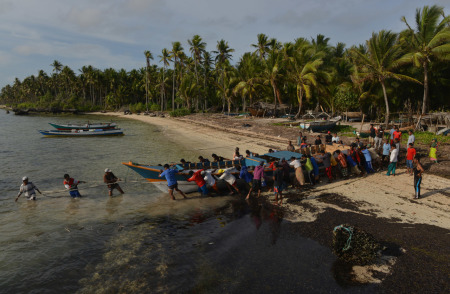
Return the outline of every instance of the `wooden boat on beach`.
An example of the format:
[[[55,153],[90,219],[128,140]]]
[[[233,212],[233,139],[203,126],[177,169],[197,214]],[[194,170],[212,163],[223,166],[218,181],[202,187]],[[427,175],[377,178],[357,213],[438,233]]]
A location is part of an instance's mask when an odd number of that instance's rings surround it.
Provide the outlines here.
[[[261,161],[265,163],[265,175],[268,179],[272,176],[273,170],[268,167],[267,162],[272,161],[277,161],[283,158],[289,159],[292,155],[297,158],[301,158],[303,154],[287,151],[281,151],[277,152],[264,154],[260,157],[248,157],[241,160],[234,160],[215,162],[176,164],[171,164],[171,168],[177,169],[179,172],[176,176],[179,189],[186,193],[196,192],[198,189],[197,185],[193,182],[187,182],[189,171],[196,171],[202,169],[211,172],[213,176],[220,176],[219,170],[222,169],[233,168],[230,172],[238,178],[240,172],[239,167],[245,166],[249,167],[249,172],[252,173],[253,171],[252,167],[259,165]],[[162,165],[147,165],[135,163],[130,161],[121,163],[128,167],[153,184],[162,192],[167,192],[167,180],[163,177],[159,177],[160,172],[164,169]]]
[[[319,113],[319,115],[308,114],[303,117],[304,119],[307,118],[312,118],[315,120],[311,121],[301,122],[299,125],[300,128],[311,131],[312,132],[323,132],[328,131],[334,128],[336,125],[341,119],[341,117],[339,116],[325,120],[326,119],[320,119],[322,118]]]
[[[80,130],[101,129],[105,130],[112,129],[116,129],[117,125],[116,123],[96,123],[92,124],[88,122],[87,124],[64,124],[48,123],[52,126],[58,130],[73,130],[71,129]]]
[[[46,137],[79,137],[100,136],[118,136],[123,135],[123,131],[120,129],[110,129],[105,130],[101,129],[79,130],[74,129],[72,130],[52,130],[48,131],[40,130],[39,132]]]

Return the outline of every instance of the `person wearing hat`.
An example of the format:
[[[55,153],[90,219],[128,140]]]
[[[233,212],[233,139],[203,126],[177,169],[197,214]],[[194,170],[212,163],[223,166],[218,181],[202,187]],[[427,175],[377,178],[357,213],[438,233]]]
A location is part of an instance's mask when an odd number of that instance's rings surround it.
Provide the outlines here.
[[[87,183],[83,181],[74,180],[76,179],[72,178],[67,174],[65,174],[63,183],[65,187],[65,188],[69,190],[69,193],[72,198],[81,197],[80,193],[79,193],[77,185],[81,183]]]
[[[23,192],[28,199],[29,200],[36,200],[36,194],[35,190],[42,194],[40,190],[31,182],[28,181],[28,177],[26,176],[25,175],[22,179],[23,182],[20,187],[19,192],[15,200],[17,202]]]
[[[325,143],[328,145],[332,145],[333,136],[332,136],[330,131],[328,131],[327,135],[325,137]]]
[[[238,189],[235,176],[231,174],[231,170],[236,168],[233,167],[231,168],[217,170],[217,174],[222,176],[219,177],[220,180],[224,180],[229,190],[231,195],[235,193],[234,192],[232,189],[234,189],[240,196],[240,190]]]
[[[104,183],[106,183],[108,187],[110,197],[112,196],[112,192],[115,188],[116,189],[122,194],[124,194],[123,190],[121,188],[117,182],[121,180],[115,176],[109,168],[106,168],[105,171],[104,178],[103,176]]]

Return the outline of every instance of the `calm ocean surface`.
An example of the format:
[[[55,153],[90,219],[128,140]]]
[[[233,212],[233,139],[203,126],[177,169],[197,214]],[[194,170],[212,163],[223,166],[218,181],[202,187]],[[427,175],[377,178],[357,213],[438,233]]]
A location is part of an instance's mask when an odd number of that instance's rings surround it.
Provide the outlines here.
[[[304,291],[313,292],[358,292],[362,289],[343,289],[334,281],[331,268],[335,259],[328,248],[284,230],[283,212],[264,203],[253,202],[249,204],[235,197],[200,198],[195,194],[189,194],[190,200],[170,201],[167,194],[162,193],[120,163],[130,160],[141,163],[162,163],[178,161],[182,157],[193,161],[199,154],[176,144],[166,137],[162,129],[137,121],[113,118],[125,132],[125,136],[88,138],[44,138],[37,130],[52,129],[48,122],[67,123],[105,122],[111,119],[91,115],[69,116],[17,116],[0,111],[0,293],[118,293],[280,293]],[[121,185],[126,194],[120,196],[115,189],[115,197],[108,197],[107,188],[102,182],[104,168],[110,168],[123,181]],[[22,195],[18,202],[14,202],[23,176],[27,176],[45,195],[37,194],[38,201],[29,201]],[[79,186],[83,199],[71,199],[62,184],[65,172],[76,179],[88,182]]]

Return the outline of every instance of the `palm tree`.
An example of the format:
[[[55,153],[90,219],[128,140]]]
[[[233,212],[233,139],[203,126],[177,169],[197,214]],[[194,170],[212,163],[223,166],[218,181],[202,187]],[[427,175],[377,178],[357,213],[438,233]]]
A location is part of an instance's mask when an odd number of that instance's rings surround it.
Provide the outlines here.
[[[269,49],[269,42],[268,37],[264,34],[260,33],[262,34],[258,34],[257,37],[258,41],[257,44],[252,44],[251,46],[258,49],[255,50],[255,53],[257,53],[260,59],[261,60],[265,59],[265,57]]]
[[[217,50],[212,52],[216,54],[215,63],[216,61],[216,68],[221,72],[220,76],[221,84],[221,88],[225,89],[225,79],[226,73],[225,71],[230,68],[228,67],[227,66],[232,57],[231,53],[235,51],[231,47],[230,49],[228,44],[229,43],[222,39],[218,41],[216,46]],[[224,90],[222,92],[222,109],[226,108],[225,107],[226,94]]]
[[[422,67],[424,72],[424,77],[423,84],[424,90],[422,110],[422,114],[426,113],[429,99],[429,83],[428,76],[431,60],[434,59],[450,61],[450,16],[444,17],[443,7],[433,6],[425,6],[421,9],[416,9],[415,22],[416,27],[415,30],[408,24],[405,17],[402,17],[402,21],[406,24],[408,28],[404,33],[404,45],[411,51],[402,58],[405,61],[413,63],[417,67]]]
[[[297,101],[298,99],[299,107],[295,118],[299,117],[302,110],[302,104],[304,95],[308,99],[312,97],[312,89],[318,86],[318,79],[321,74],[320,71],[320,67],[323,63],[322,57],[324,56],[324,52],[322,51],[317,52],[316,44],[311,45],[303,40],[299,38],[294,46],[293,56],[289,60],[289,66],[291,74],[290,76],[296,87]]]
[[[145,50],[144,53],[146,60],[146,108],[147,112],[149,109],[148,109],[149,91],[149,76],[150,60],[153,60],[153,56],[151,52],[149,50]]]
[[[368,80],[380,83],[382,88],[386,110],[385,120],[386,128],[389,121],[389,102],[386,90],[386,79],[408,80],[420,83],[420,82],[408,76],[395,73],[393,72],[399,65],[399,59],[402,53],[401,49],[398,43],[398,34],[383,30],[377,33],[373,33],[371,39],[367,41],[367,54],[365,54],[355,48],[350,49],[359,72],[359,83]]]
[[[241,94],[242,100],[242,109],[245,113],[246,109],[246,101],[245,97],[248,97],[250,105],[252,105],[253,99],[257,96],[259,87],[262,83],[261,79],[258,74],[261,70],[262,66],[260,59],[254,54],[247,52],[241,58],[238,64],[237,68],[239,76],[240,82],[236,86],[233,91],[234,95]]]
[[[171,60],[169,52],[165,47],[164,49],[162,49],[161,55],[158,56],[163,64],[163,73],[162,84],[161,93],[162,97],[161,102],[161,110],[164,110],[163,105],[164,107],[164,101],[166,101],[165,92],[165,73],[166,69],[169,65],[169,63]]]
[[[169,52],[169,56],[172,61],[173,59],[174,65],[173,80],[172,99],[172,110],[176,109],[175,108],[175,95],[176,75],[176,67],[178,63],[183,56],[184,55],[183,51],[184,49],[181,44],[180,42],[176,41],[177,42],[172,42],[172,51]]]
[[[190,50],[191,54],[194,59],[195,74],[196,80],[197,85],[199,85],[198,71],[197,68],[199,63],[200,63],[203,53],[205,52],[206,44],[199,35],[194,35],[192,39],[193,40],[188,40],[188,42],[190,46]],[[196,104],[196,110],[198,110],[199,103],[200,97],[200,87],[198,87],[197,91],[198,89]]]

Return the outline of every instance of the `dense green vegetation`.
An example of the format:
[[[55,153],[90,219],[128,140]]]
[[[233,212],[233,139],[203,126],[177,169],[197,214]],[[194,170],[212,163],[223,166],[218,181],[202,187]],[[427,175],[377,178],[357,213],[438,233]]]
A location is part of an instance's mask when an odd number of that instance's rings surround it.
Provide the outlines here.
[[[450,94],[450,17],[444,15],[443,8],[437,6],[417,8],[414,23],[408,23],[404,16],[405,30],[397,33],[386,30],[374,32],[366,43],[348,48],[342,43],[331,46],[328,38],[320,34],[314,39],[299,38],[291,42],[283,43],[260,33],[252,46],[255,50],[242,55],[234,66],[231,62],[234,51],[225,40],[217,41],[216,51],[206,52],[206,43],[197,34],[187,41],[189,46],[186,51],[180,42],[172,42],[172,48],[163,48],[158,58],[162,67],[150,63],[154,55],[149,51],[144,52],[146,67],[129,71],[110,68],[100,70],[91,65],[83,66],[78,73],[56,60],[52,64],[52,71],[49,75],[43,70],[22,80],[16,79],[14,83],[3,87],[0,93],[0,103],[20,107],[55,108],[91,110],[128,108],[132,111],[155,110],[170,110],[175,116],[194,111],[246,111],[247,107],[258,101],[289,105],[292,113],[302,114],[306,109],[322,109],[329,112],[361,110],[373,118],[388,120],[392,112],[440,110],[449,108]]]

